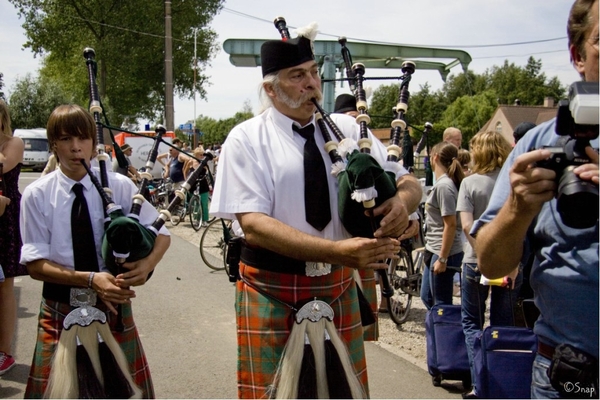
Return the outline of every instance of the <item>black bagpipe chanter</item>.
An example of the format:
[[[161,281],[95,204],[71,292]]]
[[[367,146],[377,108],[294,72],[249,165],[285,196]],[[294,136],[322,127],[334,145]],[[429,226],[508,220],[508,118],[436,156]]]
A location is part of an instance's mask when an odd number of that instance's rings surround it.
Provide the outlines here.
[[[155,239],[166,221],[170,219],[171,213],[184,201],[187,194],[193,190],[205,166],[213,157],[212,153],[207,152],[199,167],[195,170],[175,193],[176,195],[166,210],[161,210],[158,218],[149,226],[142,225],[139,220],[140,213],[147,196],[148,185],[152,180],[151,172],[158,156],[158,149],[166,130],[161,124],[156,127],[153,146],[149,152],[144,171],[140,173],[141,179],[138,193],[133,196],[131,210],[126,216],[121,206],[114,204],[108,182],[105,161],[107,157],[104,153],[103,124],[100,120],[100,113],[99,100],[96,87],[94,68],[94,51],[88,48],[84,52],[90,80],[90,93],[91,103],[90,110],[96,122],[98,145],[97,155],[101,179],[100,183],[84,162],[90,178],[102,198],[107,218],[102,246],[102,255],[108,269],[114,275],[118,275],[120,267],[123,263],[136,261],[147,257],[153,249]]]

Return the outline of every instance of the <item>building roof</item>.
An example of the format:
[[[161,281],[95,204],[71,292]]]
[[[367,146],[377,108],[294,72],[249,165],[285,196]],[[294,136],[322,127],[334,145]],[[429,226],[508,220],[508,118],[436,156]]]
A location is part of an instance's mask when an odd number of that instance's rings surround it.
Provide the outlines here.
[[[513,129],[520,123],[526,121],[532,122],[538,125],[555,117],[557,111],[557,107],[532,106],[500,105],[497,109],[490,120],[484,125],[480,131],[486,131],[489,129],[494,129],[490,127],[492,122],[497,120],[499,115],[497,114],[501,113],[511,126],[508,128]]]

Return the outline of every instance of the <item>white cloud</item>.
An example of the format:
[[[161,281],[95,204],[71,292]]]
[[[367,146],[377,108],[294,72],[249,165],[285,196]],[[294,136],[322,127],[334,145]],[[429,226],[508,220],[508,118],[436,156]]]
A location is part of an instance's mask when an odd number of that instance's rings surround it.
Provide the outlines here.
[[[313,21],[317,21],[321,33],[316,40],[336,40],[338,36],[394,43],[435,46],[453,46],[513,43],[566,37],[566,20],[572,2],[563,0],[456,0],[452,1],[436,0],[372,0],[368,2],[353,0],[340,0],[289,2],[278,0],[228,0],[220,14],[215,17],[211,26],[218,33],[220,46],[227,38],[277,39],[278,33],[271,21],[278,16],[284,16],[291,27],[303,26]],[[229,56],[222,49],[206,71],[212,84],[207,88],[207,100],[196,99],[196,114],[217,118],[226,118],[241,110],[245,101],[250,100],[255,113],[259,109],[257,89],[261,76],[260,68],[236,68],[229,61]],[[494,65],[501,65],[505,59],[518,65],[525,65],[530,54],[541,60],[546,77],[558,76],[565,86],[579,78],[570,65],[566,39],[556,41],[516,46],[477,48],[463,48],[474,58],[469,68],[479,74]],[[0,62],[0,71],[5,74],[4,80],[9,90],[17,77],[21,77],[28,72],[35,73],[39,62],[29,50],[20,50],[26,39],[15,9],[11,4],[3,0],[0,4],[0,24],[2,31],[0,38],[0,54],[5,55]],[[439,89],[443,83],[438,72],[417,70],[413,76],[411,90],[418,90],[419,85],[429,82],[433,89]],[[175,124],[181,124],[194,117],[194,99],[175,99]],[[367,70],[366,76],[399,76],[401,71],[377,70]],[[389,81],[370,81],[369,86],[376,86]],[[460,67],[455,67],[451,72],[460,73]],[[347,91],[347,87],[335,90]]]

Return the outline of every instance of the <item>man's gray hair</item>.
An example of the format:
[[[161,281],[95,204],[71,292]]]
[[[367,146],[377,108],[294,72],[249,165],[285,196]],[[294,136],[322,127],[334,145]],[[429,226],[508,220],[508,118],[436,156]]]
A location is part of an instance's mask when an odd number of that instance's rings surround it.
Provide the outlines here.
[[[259,113],[274,105],[273,104],[272,99],[267,95],[265,88],[266,85],[277,86],[279,85],[279,71],[265,75],[259,87],[259,98],[261,105],[262,109]]]

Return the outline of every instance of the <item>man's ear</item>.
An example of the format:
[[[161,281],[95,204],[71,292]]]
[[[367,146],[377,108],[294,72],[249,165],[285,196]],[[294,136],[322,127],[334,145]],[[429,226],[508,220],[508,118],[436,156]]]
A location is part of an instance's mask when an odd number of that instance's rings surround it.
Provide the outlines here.
[[[269,83],[265,83],[263,87],[265,92],[270,98],[274,98],[276,97],[274,89],[273,90],[273,85]]]
[[[585,58],[581,55],[576,46],[572,44],[569,48],[570,55],[572,64],[580,75],[583,76],[585,72],[585,68],[584,64]]]

